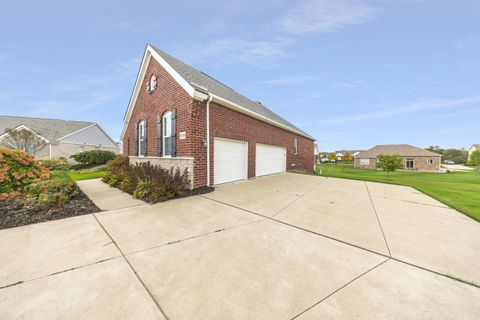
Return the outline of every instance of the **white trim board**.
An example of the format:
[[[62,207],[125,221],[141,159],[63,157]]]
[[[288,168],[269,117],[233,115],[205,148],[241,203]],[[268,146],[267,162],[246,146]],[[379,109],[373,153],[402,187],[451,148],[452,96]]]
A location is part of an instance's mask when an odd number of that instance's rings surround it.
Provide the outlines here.
[[[16,130],[16,131],[25,129],[35,134],[42,139],[47,143],[50,143],[50,141],[44,137],[39,134],[35,131],[22,124],[21,124],[11,130]],[[2,139],[8,135],[8,132],[6,132],[0,135],[0,139]]]

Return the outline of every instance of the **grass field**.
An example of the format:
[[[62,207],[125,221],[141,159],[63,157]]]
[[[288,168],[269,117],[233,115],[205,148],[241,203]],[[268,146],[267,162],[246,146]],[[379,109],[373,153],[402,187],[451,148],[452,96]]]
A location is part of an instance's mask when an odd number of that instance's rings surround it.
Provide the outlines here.
[[[318,164],[317,169],[318,175],[333,177],[377,182],[410,186],[432,197],[453,208],[480,222],[480,172],[462,172],[440,173],[404,172],[392,172],[389,177],[386,172],[377,170],[359,169],[355,169],[352,165],[340,164],[334,165]]]
[[[83,170],[75,171],[70,171],[67,173],[70,178],[75,181],[93,179],[102,178],[106,173],[105,169],[106,171],[105,165],[100,167]]]

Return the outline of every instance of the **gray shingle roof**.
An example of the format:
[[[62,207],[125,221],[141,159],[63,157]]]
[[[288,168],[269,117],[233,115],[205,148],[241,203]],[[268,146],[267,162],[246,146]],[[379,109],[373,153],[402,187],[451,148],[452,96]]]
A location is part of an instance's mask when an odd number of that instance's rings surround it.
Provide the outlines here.
[[[197,85],[207,88],[207,91],[224,99],[239,105],[251,111],[288,127],[299,132],[315,141],[315,139],[300,129],[278,115],[260,103],[249,99],[222,83],[202,72],[197,70],[173,57],[161,50],[151,45],[150,45],[174,70],[188,82],[194,86]]]
[[[406,157],[411,156],[411,157],[418,156],[427,156],[436,157],[442,155],[427,150],[410,145],[406,144],[396,144],[394,145],[378,145],[368,150],[359,153],[355,158],[377,158],[378,155],[383,154],[395,154]]]
[[[92,122],[63,120],[55,119],[37,118],[14,116],[0,116],[0,135],[4,133],[7,128],[14,128],[22,124],[39,134],[50,141],[54,141],[66,135],[92,125]]]

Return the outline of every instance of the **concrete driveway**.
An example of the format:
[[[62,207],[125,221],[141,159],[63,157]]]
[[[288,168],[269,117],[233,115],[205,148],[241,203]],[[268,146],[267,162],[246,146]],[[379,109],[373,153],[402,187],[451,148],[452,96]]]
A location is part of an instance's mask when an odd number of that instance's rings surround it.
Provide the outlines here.
[[[220,187],[213,193],[151,205],[132,206],[100,213],[0,231],[0,309],[5,319],[247,319],[478,319],[480,315],[480,287],[473,285],[480,282],[480,224],[411,188],[373,183],[294,174],[280,174]]]

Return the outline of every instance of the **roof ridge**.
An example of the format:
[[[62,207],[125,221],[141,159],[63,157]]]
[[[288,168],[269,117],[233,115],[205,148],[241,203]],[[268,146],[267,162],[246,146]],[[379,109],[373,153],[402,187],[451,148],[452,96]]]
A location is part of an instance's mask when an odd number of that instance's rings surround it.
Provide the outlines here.
[[[69,120],[54,118],[33,117],[23,116],[18,116],[4,115],[0,115],[0,117],[19,118],[29,119],[38,120],[47,120],[58,121],[69,122],[73,122],[82,123],[80,122],[92,124],[97,124],[97,122],[86,121],[80,120]]]
[[[239,105],[248,110],[254,113],[279,124],[297,133],[310,139],[314,140],[316,139],[284,118],[260,102],[251,99],[229,86],[214,78],[208,74],[195,68],[180,60],[151,44],[148,44],[151,48],[164,59],[166,63],[170,65],[185,81],[191,85],[193,83],[207,88],[209,92],[222,98],[229,102]]]

